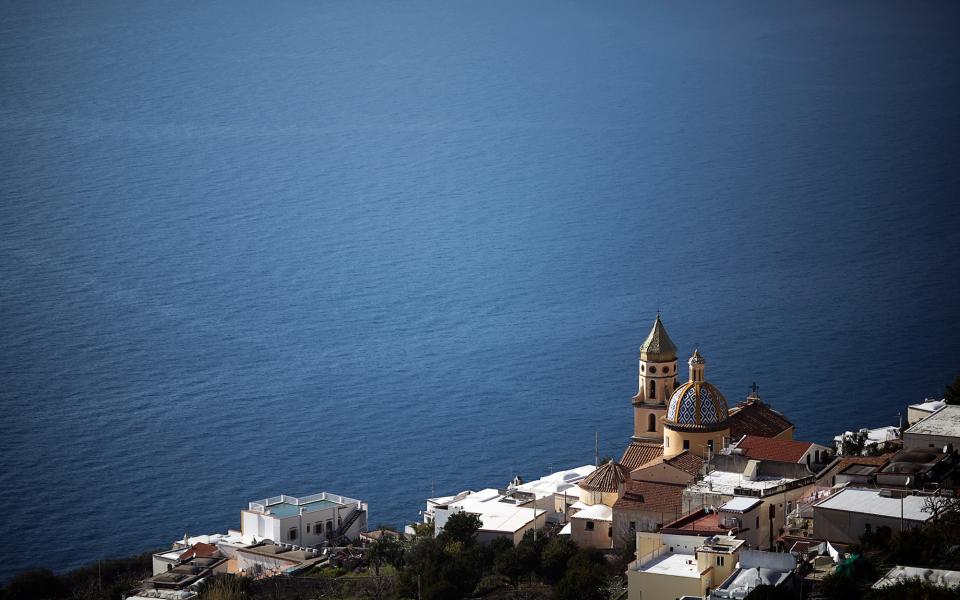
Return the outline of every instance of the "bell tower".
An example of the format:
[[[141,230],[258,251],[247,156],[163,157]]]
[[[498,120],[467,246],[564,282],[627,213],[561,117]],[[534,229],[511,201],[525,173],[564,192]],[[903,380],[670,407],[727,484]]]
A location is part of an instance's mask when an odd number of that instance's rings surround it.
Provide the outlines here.
[[[658,313],[650,332],[640,348],[638,376],[638,393],[633,397],[634,417],[634,440],[663,441],[663,432],[661,419],[666,412],[666,403],[676,387],[677,367],[677,349],[668,335]]]

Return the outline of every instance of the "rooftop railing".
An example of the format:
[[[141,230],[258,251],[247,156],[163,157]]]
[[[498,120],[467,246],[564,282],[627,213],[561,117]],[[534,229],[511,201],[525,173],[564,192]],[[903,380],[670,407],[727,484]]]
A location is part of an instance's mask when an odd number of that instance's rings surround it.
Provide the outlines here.
[[[350,505],[355,505],[365,511],[367,505],[359,500],[332,493],[324,492],[319,493],[299,498],[282,494],[278,496],[270,497],[262,500],[254,501],[248,503],[249,510],[257,512],[264,513],[273,505],[284,503],[296,506],[302,506],[311,503],[324,500],[345,506]]]

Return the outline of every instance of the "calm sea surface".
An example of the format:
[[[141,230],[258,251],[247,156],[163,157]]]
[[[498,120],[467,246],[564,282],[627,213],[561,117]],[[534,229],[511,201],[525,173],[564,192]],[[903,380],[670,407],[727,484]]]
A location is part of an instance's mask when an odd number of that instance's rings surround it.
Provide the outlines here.
[[[684,356],[699,342],[707,361],[707,376],[735,403],[756,380],[765,399],[795,420],[798,438],[824,441],[842,429],[895,423],[905,405],[935,394],[960,370],[960,282],[957,264],[960,166],[960,7],[956,3],[826,2],[382,2],[5,2],[0,7],[0,517],[7,540],[0,550],[0,581],[35,563],[62,570],[100,558],[165,546],[178,536],[236,529],[245,502],[268,495],[328,490],[370,500],[371,524],[413,521],[425,497],[592,462],[595,431],[603,454],[618,455],[630,433],[637,350],[658,309]]]

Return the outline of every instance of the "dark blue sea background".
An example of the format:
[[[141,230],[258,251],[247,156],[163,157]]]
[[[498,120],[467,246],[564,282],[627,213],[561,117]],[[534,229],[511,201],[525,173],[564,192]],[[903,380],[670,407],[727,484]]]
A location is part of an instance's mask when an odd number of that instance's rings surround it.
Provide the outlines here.
[[[894,424],[907,405],[940,394],[960,369],[960,281],[957,267],[960,166],[960,6],[956,2],[416,1],[291,2],[3,2],[0,17],[0,518],[8,539],[0,550],[0,581],[35,563],[62,570],[103,558],[168,546],[177,537],[236,528],[247,501],[271,495],[332,491],[370,501],[371,524],[415,521],[425,498],[593,462],[595,431],[603,454],[618,456],[631,433],[637,350],[659,309],[684,361],[696,342],[707,358],[707,375],[735,404],[756,380],[765,399],[797,423],[797,438],[824,442],[843,429]]]

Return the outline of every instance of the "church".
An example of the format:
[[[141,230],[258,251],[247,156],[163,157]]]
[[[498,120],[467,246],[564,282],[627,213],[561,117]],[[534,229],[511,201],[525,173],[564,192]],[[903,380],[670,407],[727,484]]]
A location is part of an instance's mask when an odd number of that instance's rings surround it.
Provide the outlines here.
[[[689,358],[687,382],[679,383],[677,348],[669,336],[658,314],[648,335],[639,349],[638,391],[632,400],[634,415],[634,431],[631,443],[624,455],[628,463],[623,465],[629,469],[638,467],[635,456],[648,456],[654,447],[666,460],[686,451],[706,460],[730,443],[748,434],[784,440],[792,439],[794,427],[785,416],[761,402],[755,385],[745,401],[730,409],[721,391],[706,379],[706,360],[697,348]]]
[[[572,515],[567,529],[578,544],[587,547],[608,547],[623,543],[623,538],[635,531],[655,531],[682,515],[682,496],[684,489],[702,477],[706,463],[728,446],[747,436],[787,441],[793,438],[794,426],[786,417],[761,401],[756,384],[744,401],[731,409],[721,391],[706,378],[707,361],[697,347],[689,358],[687,380],[680,384],[677,350],[658,314],[648,335],[640,347],[638,371],[638,391],[632,399],[634,418],[633,435],[619,462],[611,461],[599,466],[578,484],[580,501],[570,507],[579,511]]]

